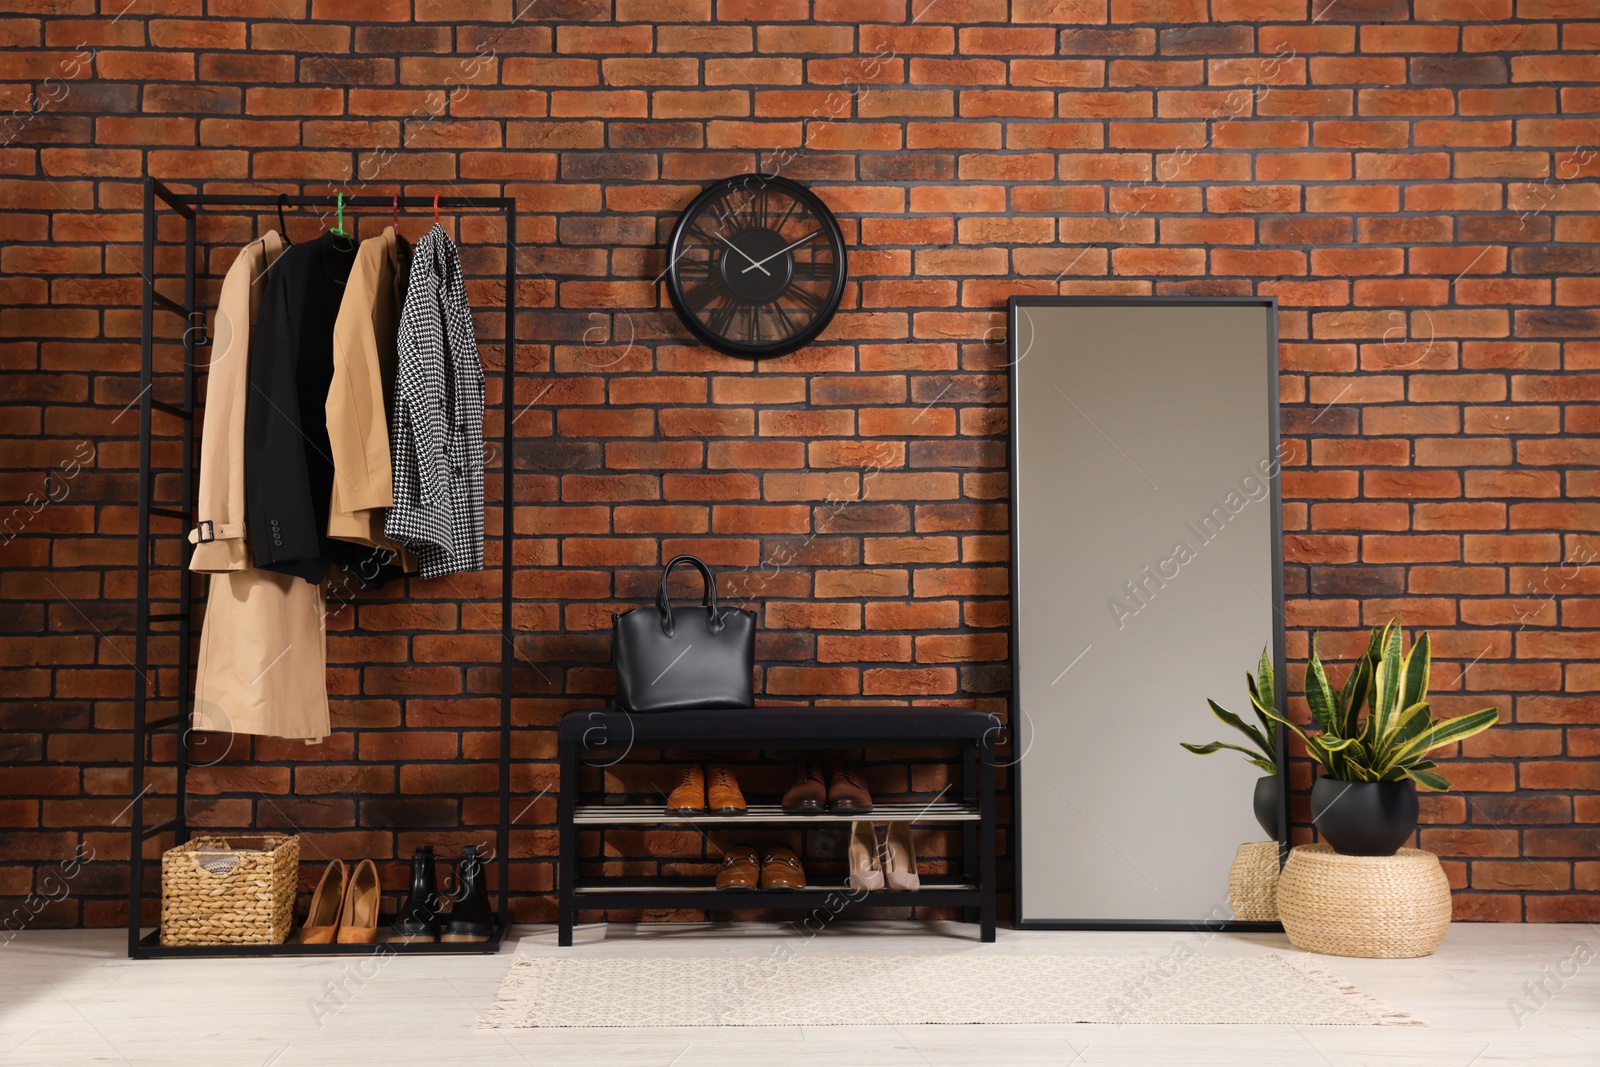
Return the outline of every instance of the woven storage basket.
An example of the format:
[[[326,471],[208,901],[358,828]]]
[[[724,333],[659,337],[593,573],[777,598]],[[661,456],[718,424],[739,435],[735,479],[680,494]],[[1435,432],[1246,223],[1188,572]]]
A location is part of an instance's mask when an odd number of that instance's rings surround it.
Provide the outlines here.
[[[1325,954],[1374,958],[1407,958],[1430,955],[1442,941],[1451,921],[1452,900],[1448,881],[1435,855],[1419,849],[1401,848],[1394,857],[1343,856],[1324,843],[1294,847],[1280,877],[1277,905],[1289,942],[1302,950]]]
[[[1228,878],[1229,902],[1236,919],[1243,921],[1276,921],[1279,917],[1276,899],[1280,874],[1279,859],[1279,846],[1277,842],[1254,842],[1239,846]]]
[[[164,946],[259,944],[281,944],[287,939],[292,923],[298,876],[300,841],[297,835],[247,838],[200,837],[170,849],[162,855],[162,918],[159,937]]]

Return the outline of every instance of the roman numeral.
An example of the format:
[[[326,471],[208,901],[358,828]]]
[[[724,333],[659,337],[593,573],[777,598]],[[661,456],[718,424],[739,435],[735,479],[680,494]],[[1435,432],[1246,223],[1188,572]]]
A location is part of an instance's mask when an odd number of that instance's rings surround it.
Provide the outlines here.
[[[698,312],[704,309],[719,295],[724,291],[717,280],[706,280],[696,285],[685,293],[683,299],[691,311]]]
[[[728,328],[731,324],[738,309],[739,305],[730,299],[727,303],[712,309],[706,321],[709,328],[720,336],[727,336]]]
[[[826,279],[830,280],[836,276],[836,266],[830,262],[821,262],[814,260],[796,260],[793,265],[793,275],[798,278],[819,279]]]
[[[800,286],[791,286],[780,295],[791,297],[815,311],[821,311],[825,305],[825,300],[820,296]]]

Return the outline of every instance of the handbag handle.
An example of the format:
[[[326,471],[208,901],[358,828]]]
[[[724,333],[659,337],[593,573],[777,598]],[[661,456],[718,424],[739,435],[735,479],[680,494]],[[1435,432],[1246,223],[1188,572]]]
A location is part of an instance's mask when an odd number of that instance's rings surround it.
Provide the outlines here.
[[[672,569],[681,563],[690,563],[701,573],[705,584],[705,592],[702,603],[708,614],[708,629],[714,634],[719,632],[726,626],[718,614],[714,577],[705,563],[693,555],[684,554],[675,557],[664,567],[658,591],[657,605],[661,618],[661,626],[665,636],[672,637],[674,633],[674,624],[667,592],[667,581]]]

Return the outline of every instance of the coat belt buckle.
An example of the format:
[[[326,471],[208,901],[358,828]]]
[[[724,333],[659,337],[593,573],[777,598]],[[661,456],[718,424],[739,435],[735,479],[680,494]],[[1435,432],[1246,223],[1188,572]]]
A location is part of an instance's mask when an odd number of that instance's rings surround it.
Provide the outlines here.
[[[197,544],[205,544],[215,542],[214,524],[212,520],[200,520],[196,522]]]

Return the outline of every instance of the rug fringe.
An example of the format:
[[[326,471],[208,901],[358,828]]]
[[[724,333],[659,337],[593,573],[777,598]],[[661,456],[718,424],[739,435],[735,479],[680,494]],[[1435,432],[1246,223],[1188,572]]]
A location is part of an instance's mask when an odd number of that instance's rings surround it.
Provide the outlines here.
[[[1427,1022],[1410,1013],[1395,1009],[1379,998],[1361,989],[1338,974],[1324,967],[1318,962],[1301,957],[1289,957],[1273,954],[1306,976],[1326,983],[1348,1001],[1361,1007],[1377,1016],[1380,1025],[1427,1027]]]
[[[537,974],[533,958],[519,951],[502,981],[494,1005],[474,1022],[475,1029],[518,1028],[526,1025],[526,1006],[533,998],[537,985]]]

